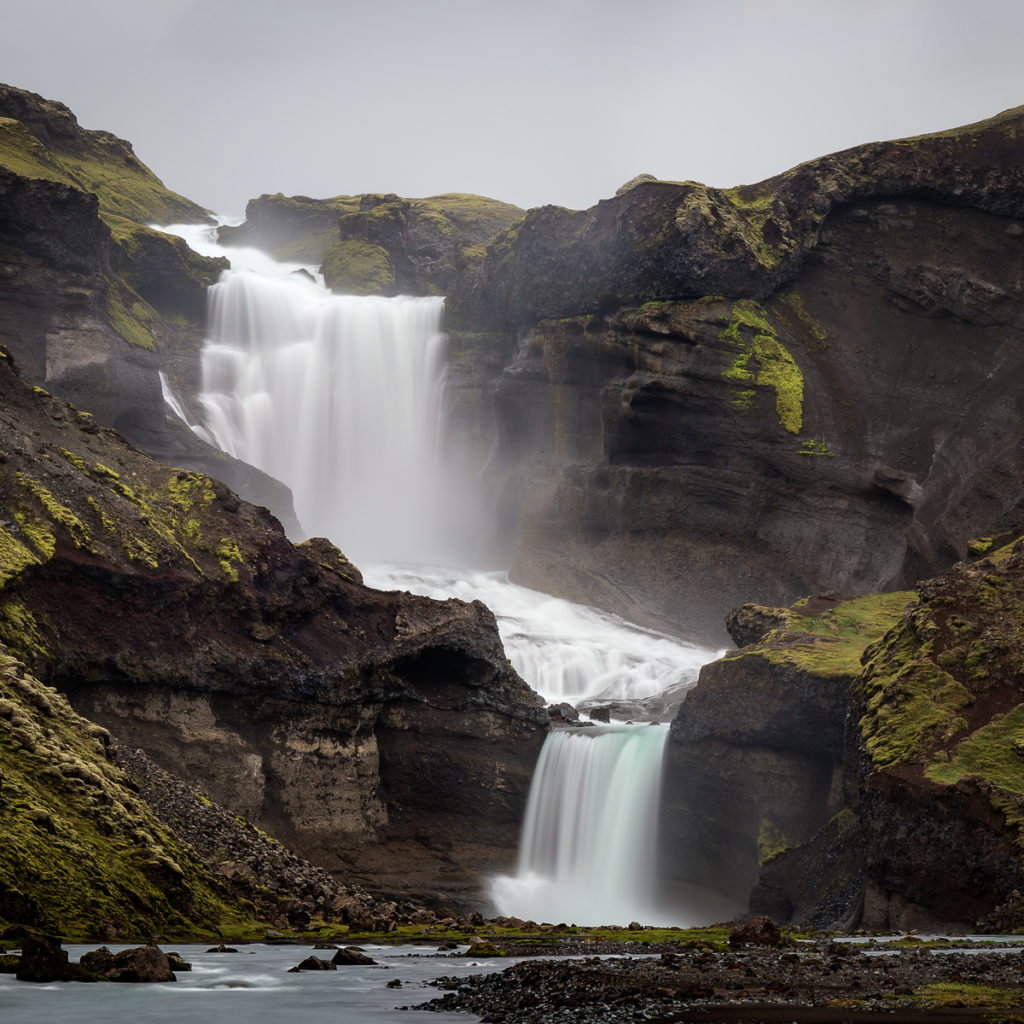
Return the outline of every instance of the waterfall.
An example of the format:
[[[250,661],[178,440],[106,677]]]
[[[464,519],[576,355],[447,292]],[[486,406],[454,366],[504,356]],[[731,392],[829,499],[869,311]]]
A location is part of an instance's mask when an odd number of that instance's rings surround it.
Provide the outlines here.
[[[442,457],[444,340],[441,331],[442,299],[334,296],[311,276],[251,250],[222,250],[197,228],[175,228],[200,252],[231,257],[233,266],[211,290],[209,336],[201,355],[203,423],[192,428],[214,444],[289,484],[299,518],[308,533],[326,535],[360,566],[369,585],[445,598],[481,599],[493,610],[512,665],[547,702],[634,708],[644,717],[643,702],[692,686],[713,652],[598,611],[511,584],[503,574],[433,567],[456,558],[465,533],[467,495]],[[666,724],[618,724],[552,732],[542,750],[530,791],[517,872],[491,880],[491,896],[498,911],[509,916],[580,923],[684,923],[688,915],[657,905],[654,856]]]
[[[209,339],[202,352],[202,402],[205,429],[215,445],[290,485],[298,518],[308,533],[330,537],[357,563],[436,556],[440,524],[438,495],[444,481],[438,456],[444,347],[440,328],[443,299],[336,296],[302,276],[271,279],[253,272],[231,270],[210,291]]]
[[[668,725],[622,726],[576,732],[563,730],[553,733],[544,744],[532,782],[521,843],[517,875],[498,877],[492,881],[491,894],[499,913],[536,920],[594,925],[667,922],[672,915],[655,905],[655,849],[663,751],[668,732]]]

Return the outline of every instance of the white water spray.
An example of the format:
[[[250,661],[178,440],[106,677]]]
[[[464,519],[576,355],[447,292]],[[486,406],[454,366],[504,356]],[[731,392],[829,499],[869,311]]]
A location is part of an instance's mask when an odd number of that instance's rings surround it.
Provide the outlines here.
[[[421,566],[374,566],[365,571],[366,583],[381,589],[401,589],[439,599],[455,597],[465,600],[481,600],[494,612],[506,652],[516,670],[547,703],[579,703],[585,700],[640,700],[662,694],[667,690],[694,685],[701,666],[714,656],[709,650],[633,624],[616,616],[508,582],[504,573],[457,571]]]
[[[439,556],[439,503],[431,500],[442,480],[438,451],[443,354],[442,299],[335,296],[303,277],[270,280],[249,271],[231,271],[211,290],[210,339],[202,352],[202,403],[205,428],[217,446],[291,486],[299,520],[310,534],[328,536],[358,563]]]

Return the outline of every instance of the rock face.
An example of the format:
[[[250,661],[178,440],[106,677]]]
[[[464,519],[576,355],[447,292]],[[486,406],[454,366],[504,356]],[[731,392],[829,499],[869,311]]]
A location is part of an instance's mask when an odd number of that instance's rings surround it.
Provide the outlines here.
[[[644,182],[588,211],[536,210],[491,243],[479,272],[460,276],[449,298],[455,349],[481,353],[478,363],[462,354],[452,376],[458,395],[481,395],[473,376],[497,352],[511,352],[502,373],[485,379],[481,431],[494,430],[499,442],[489,467],[514,550],[513,573],[523,583],[594,602],[640,620],[718,637],[727,609],[748,600],[773,605],[827,589],[853,593],[904,587],[943,570],[966,553],[967,538],[1011,524],[1021,509],[1023,464],[1016,447],[990,443],[993,435],[1018,429],[1021,413],[1015,386],[1024,313],[1019,267],[1024,239],[1022,109],[967,128],[926,138],[866,146],[815,161],[756,186],[723,191],[691,183]]]
[[[764,637],[706,668],[671,728],[667,795],[666,859],[683,877],[749,901],[752,911],[816,926],[903,930],[943,928],[1013,930],[1024,920],[1020,853],[1024,777],[1019,728],[1024,716],[1019,647],[1024,591],[1024,547],[1018,542],[973,565],[961,564],[912,593],[800,604],[791,610],[748,609],[739,619],[777,623]]]
[[[320,264],[327,286],[342,294],[425,295],[446,293],[458,274],[481,263],[484,244],[524,215],[520,208],[475,195],[447,194],[421,199],[405,199],[393,194],[381,195],[341,196],[322,200],[278,195],[264,195],[247,203],[245,223],[237,227],[222,227],[218,234],[223,244],[249,244],[280,258]]]
[[[6,357],[0,366],[3,430],[0,434],[0,507],[5,509],[0,587],[0,639],[88,715],[318,863],[387,889],[443,893],[446,899],[474,898],[481,870],[511,863],[532,768],[547,727],[547,717],[505,659],[491,613],[481,605],[375,592],[362,586],[338,554],[324,560],[325,543],[293,548],[275,519],[205,477],[163,467],[95,426],[91,418],[22,384]]]

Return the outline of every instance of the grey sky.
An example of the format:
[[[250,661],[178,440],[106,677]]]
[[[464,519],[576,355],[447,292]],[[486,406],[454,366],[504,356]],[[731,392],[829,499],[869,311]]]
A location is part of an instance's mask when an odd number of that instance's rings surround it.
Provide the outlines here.
[[[168,186],[219,212],[241,214],[246,199],[267,191],[318,196],[375,191],[421,196],[447,191],[475,192],[523,205],[590,206],[639,172],[724,186],[757,181],[807,159],[863,142],[946,129],[1024,103],[1024,3],[1016,0],[534,0],[98,0],[1,0],[0,80],[64,101],[88,128],[104,128],[126,138]]]

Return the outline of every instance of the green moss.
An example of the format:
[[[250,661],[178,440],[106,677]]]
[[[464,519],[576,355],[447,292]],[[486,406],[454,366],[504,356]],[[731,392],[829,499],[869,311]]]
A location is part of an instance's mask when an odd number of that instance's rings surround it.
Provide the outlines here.
[[[822,324],[812,317],[805,307],[801,296],[795,291],[789,291],[779,296],[779,300],[795,315],[796,320],[800,323],[817,345],[819,350],[825,347],[828,340],[828,332]]]
[[[47,523],[24,511],[17,510],[13,513],[22,533],[31,544],[42,561],[47,561],[54,556],[55,548],[55,536]]]
[[[749,408],[756,388],[773,388],[776,398],[776,412],[781,426],[790,433],[798,434],[802,426],[803,398],[804,386],[802,373],[789,353],[779,340],[765,310],[753,300],[741,300],[732,306],[729,321],[719,333],[719,340],[738,351],[732,363],[723,372],[722,377],[737,388],[733,401],[740,408]]]
[[[157,342],[152,332],[152,326],[158,318],[155,311],[127,288],[123,283],[111,281],[108,288],[106,309],[111,325],[129,345],[153,351],[157,346]]]
[[[224,576],[232,583],[238,582],[239,576],[237,566],[243,564],[244,558],[236,542],[231,538],[224,537],[215,551]]]
[[[362,241],[350,239],[337,241],[325,252],[321,271],[327,286],[334,290],[354,294],[374,294],[386,291],[394,285],[394,273],[388,251],[381,246]]]
[[[25,661],[30,662],[46,657],[48,652],[39,626],[35,618],[22,602],[15,600],[9,600],[0,605],[0,642]]]
[[[752,654],[822,676],[845,676],[853,679],[860,674],[862,656],[868,646],[882,637],[899,621],[902,612],[915,595],[911,592],[895,592],[888,594],[866,595],[841,602],[818,616],[807,616],[799,613],[805,602],[797,602],[783,618],[783,625],[768,634],[761,643],[726,656],[726,660]]]
[[[759,830],[758,839],[758,863],[762,867],[786,851],[790,844],[787,836],[767,819],[762,819]]]
[[[824,438],[814,438],[802,441],[797,449],[797,454],[807,456],[832,458],[836,457],[836,453],[832,450]]]
[[[33,478],[18,471],[17,478],[19,483],[43,508],[52,522],[60,526],[67,532],[75,546],[85,550],[94,551],[90,529],[71,510],[57,501],[47,488]]]
[[[677,211],[676,222],[687,234],[701,221],[713,239],[728,241],[745,252],[752,269],[777,270],[796,244],[784,209],[777,211],[773,193],[751,186],[725,190],[714,189],[700,183],[690,182],[686,193]]]
[[[1010,793],[1024,795],[1024,703],[1006,713],[998,714],[989,722],[959,742],[946,757],[934,757],[925,773],[935,781],[951,785],[968,776],[980,777]],[[967,723],[962,719],[958,734],[966,729]]]
[[[16,577],[28,567],[40,563],[39,557],[28,547],[5,529],[0,526],[0,588]]]
[[[171,223],[196,220],[204,216],[203,211],[192,202],[166,188],[147,166],[136,158],[129,145],[106,132],[74,130],[66,135],[53,135],[45,146],[36,138],[25,124],[10,118],[0,118],[0,164],[25,177],[57,181],[96,195],[102,211],[139,222]]]
[[[0,916],[61,934],[67,942],[96,938],[105,928],[113,928],[122,941],[159,937],[183,939],[232,931],[256,936],[265,928],[223,882],[215,878],[194,853],[163,826],[131,789],[122,771],[106,760],[103,745],[90,724],[76,715],[61,695],[29,676],[0,647],[0,777],[4,778],[0,806]]]
[[[959,981],[955,982],[938,982],[916,989],[912,996],[927,1008],[952,1007],[983,1007],[997,1009],[1020,1009],[1021,995],[1019,987],[1002,988]],[[1004,1018],[998,1017],[987,1017],[994,1022]]]

